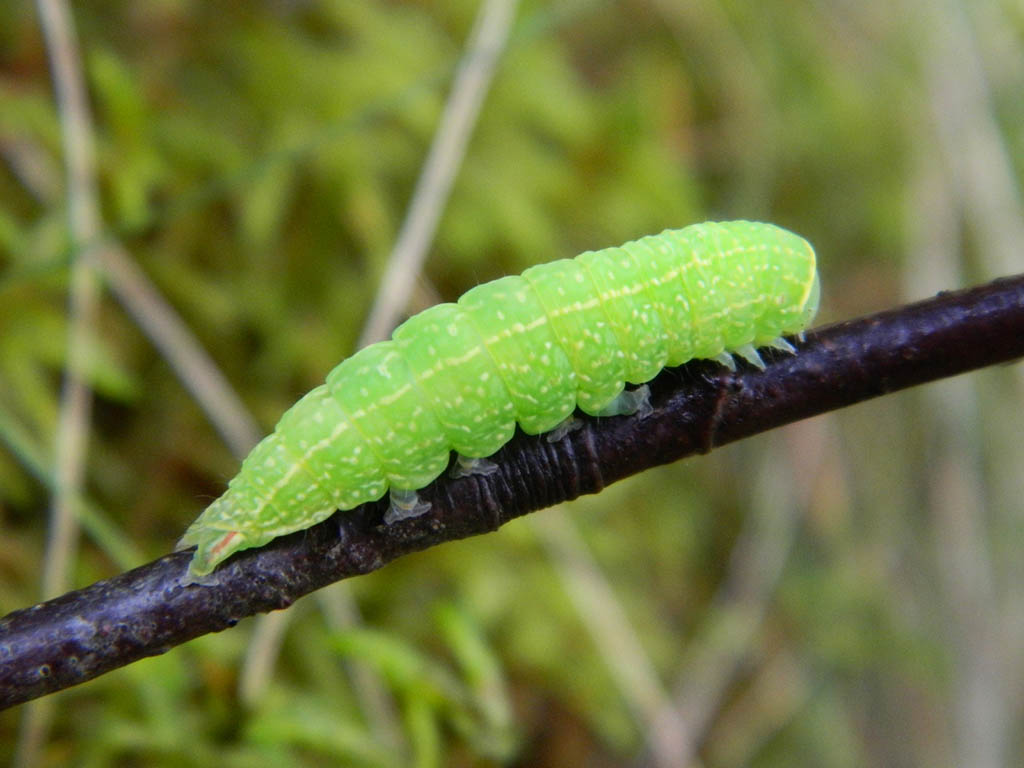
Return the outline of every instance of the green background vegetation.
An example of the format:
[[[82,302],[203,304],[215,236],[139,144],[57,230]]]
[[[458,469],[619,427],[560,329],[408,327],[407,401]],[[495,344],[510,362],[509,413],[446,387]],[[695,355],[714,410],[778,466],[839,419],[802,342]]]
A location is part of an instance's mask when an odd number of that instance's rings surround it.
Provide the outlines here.
[[[442,546],[299,602],[275,633],[254,619],[53,697],[53,725],[38,765],[618,765],[666,754],[663,740],[682,731],[654,715],[674,701],[706,766],[1005,765],[1021,760],[1024,697],[1024,429],[1020,365],[981,373],[856,407],[645,475],[486,537]],[[843,319],[1020,270],[1024,229],[1024,13],[1015,1],[523,2],[454,186],[410,312],[526,266],[704,219],[770,219],[811,239],[824,279],[821,322]],[[99,0],[74,5],[94,119],[103,223],[192,329],[264,429],[354,348],[440,116],[478,2]],[[56,421],[67,342],[69,236],[60,125],[35,5],[15,0],[0,5],[0,613],[38,601]],[[179,379],[119,303],[103,296],[88,376],[96,395],[85,488],[92,513],[73,568],[76,587],[164,554],[238,465]],[[0,761],[13,757],[25,706],[0,714]],[[638,642],[612,645],[624,625]]]

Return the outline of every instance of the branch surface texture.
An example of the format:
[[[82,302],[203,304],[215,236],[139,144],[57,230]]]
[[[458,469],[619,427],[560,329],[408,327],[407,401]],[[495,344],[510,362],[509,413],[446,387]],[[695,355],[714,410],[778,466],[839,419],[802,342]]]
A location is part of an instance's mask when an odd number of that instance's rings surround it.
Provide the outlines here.
[[[734,374],[715,363],[700,361],[662,372],[650,385],[653,414],[645,417],[581,418],[584,425],[557,442],[519,433],[493,457],[501,469],[492,475],[440,479],[419,493],[432,506],[426,514],[387,526],[381,523],[387,499],[337,514],[319,525],[233,557],[215,571],[212,585],[181,586],[192,550],[169,555],[138,568],[0,619],[0,709],[90,680],[143,657],[157,655],[201,635],[226,629],[252,614],[286,607],[300,597],[340,579],[374,571],[397,557],[444,542],[492,531],[521,515],[600,490],[629,475],[799,420],[902,389],[1024,356],[1024,274],[893,310],[809,332],[796,355],[775,354],[764,372],[744,366]]]

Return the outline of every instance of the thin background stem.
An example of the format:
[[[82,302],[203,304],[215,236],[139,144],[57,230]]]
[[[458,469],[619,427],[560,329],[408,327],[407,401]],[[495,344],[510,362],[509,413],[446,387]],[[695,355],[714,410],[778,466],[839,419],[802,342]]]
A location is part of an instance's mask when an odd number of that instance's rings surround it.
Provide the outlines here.
[[[769,610],[801,520],[811,505],[813,491],[828,455],[824,430],[820,422],[810,421],[789,427],[781,437],[787,437],[780,452],[764,451],[761,455],[762,464],[752,485],[749,513],[731,551],[728,571],[689,647],[685,649],[673,696],[676,736],[686,750],[680,754],[679,765],[696,767],[699,751],[741,668],[750,662],[759,640],[763,621]]]
[[[86,381],[99,298],[99,283],[91,260],[96,239],[102,228],[98,208],[91,120],[70,13],[63,0],[40,0],[37,4],[50,58],[61,123],[67,183],[67,195],[70,235],[79,248],[70,272],[67,366],[58,419],[55,460],[56,471],[50,535],[43,578],[43,591],[46,596],[57,594],[66,587],[69,562],[72,557],[77,528],[70,500],[80,491],[84,475],[84,459],[90,420],[91,394]]]
[[[646,727],[644,734],[655,765],[664,767],[684,765],[680,760],[686,747],[677,736],[676,718],[670,697],[625,610],[565,508],[557,507],[530,519],[533,530],[547,551],[551,562],[557,570],[564,589],[637,723]],[[658,723],[663,723],[668,727],[658,728]]]
[[[357,346],[361,347],[386,338],[407,306],[459,168],[486,94],[491,84],[498,59],[506,44],[518,0],[485,0],[469,38],[466,52],[460,63],[432,145],[414,191],[407,214],[399,233],[373,306]]]
[[[67,589],[69,571],[75,555],[79,530],[74,502],[81,494],[85,472],[85,457],[90,422],[91,398],[87,374],[101,287],[91,260],[92,252],[103,246],[96,241],[102,229],[95,175],[95,153],[91,118],[75,33],[68,5],[62,0],[37,0],[37,7],[49,57],[61,127],[64,156],[69,230],[75,253],[70,272],[67,364],[60,401],[56,434],[54,488],[50,516],[50,528],[44,558],[42,593],[49,598]],[[34,765],[52,721],[53,701],[44,701],[26,710],[20,729],[15,765]]]
[[[111,244],[97,253],[97,261],[112,292],[151,341],[201,408],[234,455],[240,459],[245,457],[262,435],[262,430],[222,372],[180,316],[161,294],[128,253],[120,245]]]

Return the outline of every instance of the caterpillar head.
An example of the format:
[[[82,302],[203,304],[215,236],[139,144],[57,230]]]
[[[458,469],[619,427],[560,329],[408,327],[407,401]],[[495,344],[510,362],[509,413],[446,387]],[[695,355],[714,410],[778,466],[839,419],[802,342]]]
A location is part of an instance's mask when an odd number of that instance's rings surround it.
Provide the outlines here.
[[[800,316],[799,328],[792,329],[795,331],[801,331],[809,327],[816,315],[819,307],[820,297],[820,281],[816,270],[815,271],[812,284],[806,300],[804,303]]]

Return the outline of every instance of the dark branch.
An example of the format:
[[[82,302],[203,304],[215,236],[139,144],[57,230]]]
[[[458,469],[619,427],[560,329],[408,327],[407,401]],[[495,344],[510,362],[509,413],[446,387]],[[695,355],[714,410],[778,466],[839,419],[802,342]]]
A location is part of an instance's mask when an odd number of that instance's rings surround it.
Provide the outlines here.
[[[492,531],[517,516],[599,490],[625,476],[807,417],[915,385],[1024,356],[1024,275],[811,332],[796,355],[776,354],[764,372],[744,367],[735,374],[706,361],[664,371],[651,385],[654,413],[646,418],[583,418],[584,426],[557,443],[519,434],[495,456],[501,470],[493,475],[437,481],[420,494],[433,505],[426,515],[389,526],[382,525],[382,501],[337,514],[321,525],[236,556],[216,571],[216,586],[179,586],[192,552],[175,553],[121,575],[0,619],[0,707],[11,706],[88,680],[143,657],[160,654],[195,637],[227,628],[246,616],[288,606],[299,597],[335,581],[375,570],[399,556],[447,541]]]

